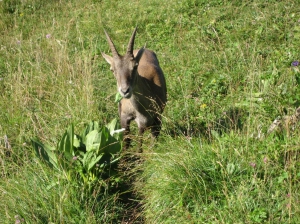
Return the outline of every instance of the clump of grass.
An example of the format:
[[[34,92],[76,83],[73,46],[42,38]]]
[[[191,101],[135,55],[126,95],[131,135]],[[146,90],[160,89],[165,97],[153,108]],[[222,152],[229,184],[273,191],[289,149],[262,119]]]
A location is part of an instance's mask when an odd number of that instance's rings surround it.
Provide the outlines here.
[[[142,175],[143,187],[137,190],[144,196],[144,215],[150,223],[172,222],[205,223],[217,223],[240,222],[244,223],[263,222],[280,222],[280,220],[288,220],[293,223],[299,220],[299,208],[297,204],[299,198],[297,190],[299,183],[295,158],[289,160],[289,164],[281,158],[284,150],[278,147],[278,142],[263,142],[257,141],[245,142],[243,138],[235,134],[220,136],[217,141],[209,144],[196,140],[187,140],[181,139],[181,144],[177,145],[179,140],[169,140],[174,146],[166,151],[164,145],[158,145],[159,152],[149,154],[144,165],[144,171]]]
[[[13,172],[7,173],[6,177],[1,177],[0,188],[0,197],[2,202],[5,202],[0,210],[1,218],[1,222],[6,223],[17,223],[18,219],[22,223],[91,223],[108,222],[112,220],[117,219],[117,215],[123,206],[116,201],[115,196],[105,195],[101,197],[92,196],[87,200],[83,200],[78,191],[79,187],[75,178],[73,181],[67,181],[56,171],[44,165],[37,159],[27,161],[20,158],[20,165],[11,161],[5,161],[14,166]],[[98,186],[98,192],[101,192],[101,186]],[[95,189],[95,195],[97,195],[97,189]]]

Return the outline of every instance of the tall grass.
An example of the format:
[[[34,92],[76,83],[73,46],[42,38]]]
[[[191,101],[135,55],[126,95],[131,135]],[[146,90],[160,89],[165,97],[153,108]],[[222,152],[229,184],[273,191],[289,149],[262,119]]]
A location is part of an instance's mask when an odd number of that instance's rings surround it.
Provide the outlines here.
[[[71,1],[3,0],[0,4],[0,158],[1,169],[0,201],[5,203],[0,209],[0,222],[11,223],[17,220],[27,223],[75,223],[122,222],[128,202],[135,199],[119,200],[123,189],[117,186],[116,191],[91,196],[91,201],[81,201],[75,179],[72,184],[62,181],[58,173],[40,163],[35,156],[29,142],[33,136],[52,145],[56,144],[68,125],[74,122],[76,130],[92,119],[104,125],[117,115],[117,105],[113,102],[116,91],[115,81],[100,53],[109,51],[102,28],[108,29],[120,52],[124,50],[134,27],[138,25],[136,48],[145,45],[156,52],[166,77],[168,90],[168,103],[163,115],[164,121],[161,135],[155,146],[151,148],[146,139],[141,160],[123,177],[120,171],[118,178],[126,180],[128,173],[136,179],[131,185],[143,204],[141,213],[137,216],[146,223],[298,223],[300,218],[299,197],[299,125],[286,131],[267,135],[268,126],[279,116],[291,115],[299,105],[299,67],[290,64],[299,59],[300,29],[299,4],[296,0],[280,1],[221,1],[217,0],[147,1],[143,0],[135,1]]]
[[[2,175],[0,183],[0,190],[1,200],[3,203],[0,211],[1,217],[1,223],[97,223],[101,222],[105,223],[120,219],[121,214],[119,211],[122,207],[121,203],[116,200],[117,196],[113,196],[101,193],[103,186],[99,185],[94,189],[94,195],[91,195],[90,198],[82,197],[81,187],[76,182],[76,178],[72,181],[67,181],[61,173],[56,170],[51,169],[43,164],[33,154],[28,156],[35,159],[29,160],[22,158],[17,158],[12,155],[11,156],[15,158],[10,160],[6,158],[6,163],[2,170],[6,174]]]
[[[213,144],[207,144],[196,139],[191,140],[183,139],[169,140],[175,147],[169,146],[167,152],[164,144],[158,146],[159,152],[151,154],[146,161],[141,181],[145,184],[138,190],[144,197],[144,214],[149,223],[260,223],[264,222],[275,223],[286,222],[295,223],[299,222],[299,208],[297,204],[299,197],[298,191],[299,179],[297,153],[293,153],[286,161],[284,157],[285,150],[279,141],[271,142],[252,141],[247,143],[241,136],[233,133],[218,138]]]

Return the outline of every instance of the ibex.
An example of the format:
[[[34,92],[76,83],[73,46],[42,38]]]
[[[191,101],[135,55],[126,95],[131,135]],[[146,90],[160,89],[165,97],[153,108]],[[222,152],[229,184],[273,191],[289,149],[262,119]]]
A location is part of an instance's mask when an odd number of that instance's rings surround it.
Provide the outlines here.
[[[113,57],[102,53],[103,58],[111,65],[110,69],[114,74],[117,81],[117,89],[122,98],[118,105],[121,127],[125,129],[124,134],[124,150],[129,148],[131,140],[129,136],[130,128],[130,121],[135,120],[138,126],[139,132],[139,144],[138,148],[141,153],[142,139],[142,135],[146,129],[151,128],[152,137],[156,138],[159,134],[161,129],[161,114],[163,111],[167,101],[167,93],[165,77],[154,52],[145,48],[144,47],[138,50],[133,50],[135,37],[137,28],[135,28],[130,39],[125,56],[119,54],[113,42],[105,30],[104,30]]]

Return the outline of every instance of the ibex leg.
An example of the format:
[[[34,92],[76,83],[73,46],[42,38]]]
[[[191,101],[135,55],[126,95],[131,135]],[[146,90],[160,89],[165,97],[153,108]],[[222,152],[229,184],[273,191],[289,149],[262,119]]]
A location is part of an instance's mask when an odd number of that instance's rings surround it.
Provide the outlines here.
[[[144,131],[145,133],[145,128],[143,127],[139,127],[139,137],[138,152],[142,153],[140,152],[144,151],[142,150],[143,136]]]
[[[154,123],[152,127],[151,128],[152,137],[157,138],[160,132],[161,128],[161,122],[162,124],[161,119],[160,117],[156,117],[154,121]]]
[[[121,115],[121,127],[125,129],[124,133],[123,142],[123,149],[126,150],[129,148],[131,141],[131,139],[129,135],[130,131],[130,122],[134,119],[123,116],[123,118]]]

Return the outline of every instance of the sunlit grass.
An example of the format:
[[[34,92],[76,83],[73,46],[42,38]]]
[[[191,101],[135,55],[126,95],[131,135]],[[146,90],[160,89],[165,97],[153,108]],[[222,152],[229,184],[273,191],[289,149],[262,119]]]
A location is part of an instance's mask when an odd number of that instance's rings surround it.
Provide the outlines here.
[[[141,214],[147,223],[298,223],[300,218],[299,195],[299,130],[283,133],[266,134],[270,124],[278,116],[291,115],[299,105],[299,65],[290,65],[295,61],[299,61],[300,27],[298,11],[299,3],[293,0],[283,1],[194,1],[190,0],[176,1],[71,1],[18,1],[2,0],[0,4],[0,160],[1,169],[0,201],[5,203],[0,209],[0,222],[11,223],[23,218],[26,223],[52,222],[57,223],[88,223],[121,221],[126,212],[118,200],[119,192],[102,200],[106,203],[95,208],[98,201],[84,202],[77,198],[76,179],[72,187],[58,179],[59,174],[37,162],[28,141],[34,136],[54,146],[69,124],[73,122],[78,129],[92,119],[103,125],[119,115],[114,101],[116,86],[114,78],[99,52],[110,52],[103,33],[104,28],[110,33],[118,49],[123,52],[134,27],[139,26],[135,44],[137,48],[145,45],[156,52],[166,77],[168,90],[168,103],[163,115],[163,126],[161,135],[156,145],[150,146],[149,133],[145,134],[143,162],[131,171],[137,180],[133,185],[142,197],[143,207]]]

